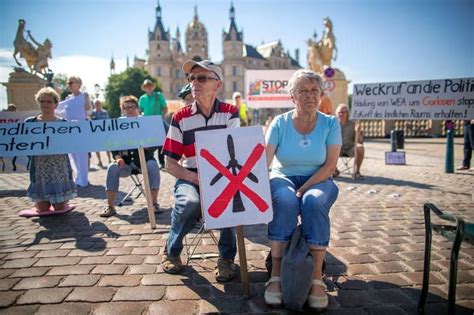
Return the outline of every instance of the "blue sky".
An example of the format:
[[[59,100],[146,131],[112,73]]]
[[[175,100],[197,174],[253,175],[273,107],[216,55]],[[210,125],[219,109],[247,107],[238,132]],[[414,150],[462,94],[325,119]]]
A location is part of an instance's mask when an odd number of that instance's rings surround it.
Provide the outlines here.
[[[323,18],[328,15],[333,22],[339,55],[333,66],[343,70],[350,83],[382,82],[470,77],[474,77],[474,1],[469,0],[296,0],[234,0],[237,27],[244,32],[244,41],[248,44],[255,45],[280,39],[284,47],[293,57],[295,49],[300,49],[300,64],[306,68],[306,41],[316,31],[320,38],[323,33]],[[105,84],[108,73],[108,63],[113,52],[119,71],[124,69],[126,56],[132,61],[134,56],[143,57],[147,48],[147,30],[154,27],[156,0],[67,0],[1,0],[0,5],[0,82],[6,82],[14,64],[12,56],[13,42],[20,17],[26,20],[26,29],[30,30],[37,41],[43,42],[48,37],[53,43],[53,58],[49,63],[54,72],[81,75],[87,88],[92,91],[94,83]],[[222,60],[222,30],[228,28],[230,1],[210,0],[161,0],[163,23],[174,36],[177,26],[181,32],[181,41],[184,46],[184,33],[194,14],[194,6],[198,5],[198,16],[208,30],[210,57],[216,61]],[[5,89],[0,87],[0,108],[6,107]]]

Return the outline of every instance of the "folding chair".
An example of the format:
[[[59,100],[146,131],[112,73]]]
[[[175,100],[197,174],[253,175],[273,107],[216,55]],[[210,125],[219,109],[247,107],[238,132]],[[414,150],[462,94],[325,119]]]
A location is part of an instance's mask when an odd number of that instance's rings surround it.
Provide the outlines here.
[[[350,175],[352,178],[353,174],[353,166],[352,164],[354,163],[353,159],[355,158],[344,154],[340,156],[338,160],[338,164],[337,169],[338,169],[340,173],[346,173]]]
[[[138,170],[134,169],[131,174],[130,177],[134,183],[134,186],[120,202],[118,205],[121,206],[127,201],[131,201],[131,196],[134,192],[134,191],[138,189],[139,191],[135,198],[139,198],[142,194],[145,195],[144,187],[143,186],[142,181],[143,181],[139,176],[140,174]]]
[[[208,234],[213,242],[217,247],[218,241],[216,237],[212,231],[205,228],[204,222],[201,219],[196,225],[197,231],[195,235],[191,238],[189,244],[188,241],[187,236],[185,236],[184,243],[186,258],[186,266],[191,259],[200,259],[215,258],[219,256],[217,252],[211,253],[195,253],[197,247],[202,241],[204,234]]]

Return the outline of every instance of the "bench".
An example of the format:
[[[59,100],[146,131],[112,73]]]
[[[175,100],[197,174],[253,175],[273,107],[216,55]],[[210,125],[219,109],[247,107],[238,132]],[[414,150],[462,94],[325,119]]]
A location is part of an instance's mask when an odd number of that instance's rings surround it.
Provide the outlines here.
[[[424,207],[425,239],[424,266],[422,289],[420,296],[418,307],[418,312],[424,315],[424,308],[428,291],[429,281],[432,235],[432,230],[449,240],[454,242],[451,251],[449,278],[448,301],[448,314],[455,314],[455,301],[457,277],[458,256],[461,244],[464,241],[474,244],[474,223],[470,223],[459,217],[443,212],[431,203],[425,203]],[[441,220],[454,223],[455,224],[435,224],[431,222],[430,213],[432,212]]]

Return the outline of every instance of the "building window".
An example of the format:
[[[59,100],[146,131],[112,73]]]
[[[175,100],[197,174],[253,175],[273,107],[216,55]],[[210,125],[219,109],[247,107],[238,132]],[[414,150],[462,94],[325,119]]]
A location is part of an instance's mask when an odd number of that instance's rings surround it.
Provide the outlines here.
[[[159,66],[157,69],[157,76],[161,76],[161,69]]]
[[[175,79],[178,80],[180,79],[180,70],[175,70]]]
[[[237,87],[237,82],[235,81],[232,82],[233,90],[234,92],[238,90]]]
[[[160,50],[160,44],[157,44],[157,50]]]
[[[237,75],[237,67],[236,66],[232,66],[232,75],[235,76]]]

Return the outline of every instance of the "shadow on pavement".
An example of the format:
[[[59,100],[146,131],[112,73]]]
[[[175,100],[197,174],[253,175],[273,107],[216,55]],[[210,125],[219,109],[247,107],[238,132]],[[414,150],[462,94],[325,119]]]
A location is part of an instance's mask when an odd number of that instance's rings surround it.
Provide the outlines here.
[[[40,244],[45,237],[51,241],[63,240],[72,238],[76,240],[75,248],[90,251],[99,251],[106,248],[106,242],[102,236],[105,236],[109,238],[116,238],[122,235],[110,230],[106,225],[101,222],[95,222],[91,223],[84,213],[76,211],[72,211],[67,214],[45,217],[36,218],[32,220],[46,229],[36,233],[34,240],[28,244],[23,244],[20,246],[30,246]]]
[[[351,308],[360,308],[372,314],[390,313],[395,314],[401,313],[418,314],[418,305],[421,289],[409,288],[404,287],[388,282],[366,280],[348,279],[344,276],[331,277],[332,286],[328,286],[329,292],[337,290],[337,296],[330,297],[330,308],[336,308],[343,307],[344,309]],[[448,300],[435,294],[428,293],[425,308],[425,314],[447,314],[448,308]],[[456,304],[456,314],[472,314],[473,310]]]
[[[1,198],[14,197],[25,197],[26,195],[26,189],[18,189],[14,190],[0,190],[0,200]]]
[[[335,182],[341,182],[353,184],[359,184],[382,185],[390,185],[395,186],[410,187],[420,189],[424,189],[429,190],[436,186],[415,182],[411,181],[394,179],[385,177],[372,176],[364,174],[364,179],[354,180],[352,178],[343,176],[339,176],[335,178]]]
[[[116,206],[117,213],[113,216],[121,220],[127,221],[131,224],[145,224],[149,223],[149,220],[147,207],[142,207],[136,210],[134,209],[131,210]],[[163,208],[159,208],[164,211],[157,214],[155,212],[155,219],[157,224],[169,224],[170,218],[171,208]],[[128,212],[129,214],[125,214]]]

